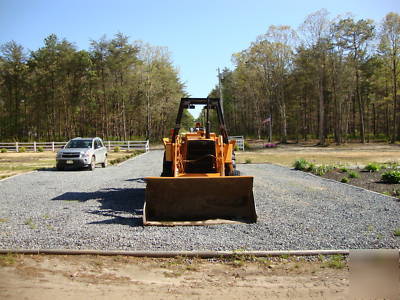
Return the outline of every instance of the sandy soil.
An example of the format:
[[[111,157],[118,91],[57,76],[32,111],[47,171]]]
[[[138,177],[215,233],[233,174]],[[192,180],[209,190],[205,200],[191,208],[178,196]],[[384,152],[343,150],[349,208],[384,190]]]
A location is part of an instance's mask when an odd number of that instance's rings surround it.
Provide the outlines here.
[[[262,259],[251,262],[238,260],[220,261],[181,258],[173,259],[160,259],[121,257],[76,256],[43,256],[34,255],[12,257],[3,261],[0,271],[0,299],[108,299],[113,298],[128,299],[212,299],[285,299],[289,298],[304,299],[346,299],[349,273],[346,267],[342,269],[331,269],[322,262],[292,261],[285,259],[278,261]]]

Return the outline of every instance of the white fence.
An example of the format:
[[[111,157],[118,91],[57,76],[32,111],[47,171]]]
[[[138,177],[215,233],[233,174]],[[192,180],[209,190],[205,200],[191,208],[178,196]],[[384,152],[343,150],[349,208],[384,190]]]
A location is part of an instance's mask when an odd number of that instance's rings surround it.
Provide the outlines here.
[[[245,150],[244,147],[244,137],[242,136],[229,136],[228,139],[231,140],[236,140],[236,144],[239,150],[243,151]]]
[[[43,149],[43,151],[52,151],[54,152],[60,150],[68,142],[25,142],[3,143],[0,142],[0,149],[7,149],[7,151],[16,152],[20,152],[21,147],[25,148],[25,151],[34,152],[38,152],[38,149]],[[111,151],[118,146],[121,150],[143,150],[147,152],[150,150],[149,145],[149,140],[145,141],[104,141],[104,145]]]

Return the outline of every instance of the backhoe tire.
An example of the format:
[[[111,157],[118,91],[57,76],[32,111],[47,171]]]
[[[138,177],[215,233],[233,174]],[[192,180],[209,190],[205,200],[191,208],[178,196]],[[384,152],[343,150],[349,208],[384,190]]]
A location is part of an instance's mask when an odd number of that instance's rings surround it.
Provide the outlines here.
[[[166,155],[164,152],[163,163],[163,170],[161,174],[161,177],[173,177],[172,166],[172,162],[168,161],[166,161]]]

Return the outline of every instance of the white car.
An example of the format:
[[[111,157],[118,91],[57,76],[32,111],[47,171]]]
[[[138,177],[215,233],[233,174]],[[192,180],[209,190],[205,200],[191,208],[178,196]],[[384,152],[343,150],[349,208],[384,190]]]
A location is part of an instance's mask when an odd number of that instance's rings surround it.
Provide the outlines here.
[[[66,144],[64,148],[59,151],[56,156],[56,166],[57,170],[63,170],[67,167],[82,168],[87,166],[90,170],[94,170],[97,164],[101,164],[104,169],[107,165],[107,149],[104,145],[102,140],[98,137],[92,138],[84,138],[79,137],[72,139]]]

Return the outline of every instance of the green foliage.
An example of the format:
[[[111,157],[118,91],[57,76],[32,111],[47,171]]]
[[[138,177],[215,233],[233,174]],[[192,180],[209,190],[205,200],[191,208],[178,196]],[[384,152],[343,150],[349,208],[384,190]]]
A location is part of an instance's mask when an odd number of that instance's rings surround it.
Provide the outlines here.
[[[337,254],[338,255],[333,255],[329,257],[329,258],[325,263],[326,266],[330,268],[339,269],[341,269],[345,267],[346,265],[346,263],[343,255]]]
[[[354,171],[349,171],[348,173],[348,177],[351,178],[358,178],[360,177],[359,173],[358,173]]]
[[[250,144],[246,141],[244,141],[244,150],[250,150],[251,148]]]
[[[9,253],[5,254],[0,254],[0,266],[8,266],[12,265],[16,263],[16,255],[12,253]]]
[[[311,171],[315,174],[319,176],[321,176],[334,169],[334,166],[326,165],[322,165],[317,167],[312,170]]]
[[[376,172],[380,170],[381,169],[381,165],[377,163],[369,163],[365,168],[365,170],[372,172]]]
[[[396,236],[400,236],[400,228],[399,228],[395,230],[394,229],[393,235]]]
[[[26,148],[24,147],[19,147],[18,150],[20,153],[26,152]]]
[[[349,182],[349,178],[345,177],[344,176],[341,180],[342,183],[348,183]]]
[[[114,148],[114,152],[118,153],[119,151],[120,153],[121,147],[117,146],[115,147]]]
[[[395,184],[400,183],[400,171],[398,170],[391,170],[382,174],[381,179],[383,182],[391,184]]]
[[[2,153],[6,153],[7,151],[7,149],[6,148],[2,148],[0,151]]]
[[[293,167],[297,170],[306,171],[308,171],[309,170],[310,164],[308,161],[302,158],[295,160]]]
[[[32,218],[29,218],[25,220],[24,224],[29,226],[31,229],[36,229],[37,227],[37,225],[33,222]]]
[[[37,147],[37,151],[40,152],[44,152],[44,148],[42,146],[38,146],[40,147]]]
[[[340,167],[339,170],[344,173],[348,172],[349,169],[347,167],[343,166],[344,167]]]
[[[248,157],[245,161],[246,164],[248,164],[252,163],[252,160],[249,158]]]

